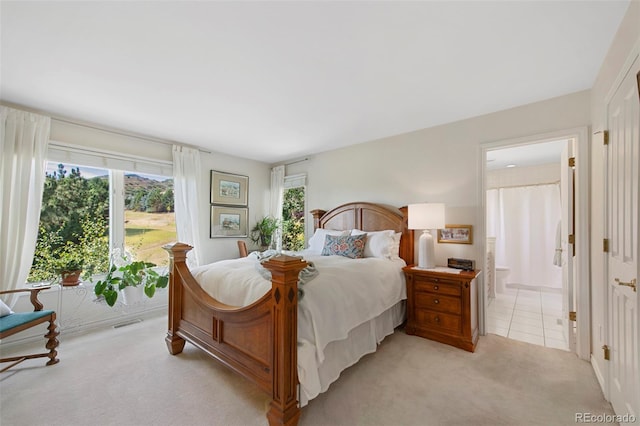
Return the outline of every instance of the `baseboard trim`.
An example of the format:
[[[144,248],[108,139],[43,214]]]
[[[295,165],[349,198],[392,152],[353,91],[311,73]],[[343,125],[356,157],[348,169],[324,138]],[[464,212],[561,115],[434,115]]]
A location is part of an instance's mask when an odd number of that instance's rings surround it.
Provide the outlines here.
[[[600,369],[600,367],[597,361],[593,355],[590,358],[590,362],[595,374],[604,396],[607,401],[610,401],[608,393],[608,389],[607,382],[604,375]]]

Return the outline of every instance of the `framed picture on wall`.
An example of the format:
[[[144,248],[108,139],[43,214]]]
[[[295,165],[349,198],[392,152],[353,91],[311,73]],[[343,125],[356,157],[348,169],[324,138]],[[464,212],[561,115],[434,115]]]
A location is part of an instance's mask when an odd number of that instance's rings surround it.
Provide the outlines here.
[[[211,170],[211,182],[210,186],[211,192],[210,199],[210,203],[214,204],[236,206],[247,206],[248,202],[248,184],[249,178],[245,176]]]
[[[472,225],[447,225],[442,229],[438,229],[438,243],[446,243],[469,244],[473,244],[473,236]]]
[[[247,237],[247,224],[248,208],[243,207],[243,208],[220,206],[211,206],[211,217],[210,238],[232,237]]]

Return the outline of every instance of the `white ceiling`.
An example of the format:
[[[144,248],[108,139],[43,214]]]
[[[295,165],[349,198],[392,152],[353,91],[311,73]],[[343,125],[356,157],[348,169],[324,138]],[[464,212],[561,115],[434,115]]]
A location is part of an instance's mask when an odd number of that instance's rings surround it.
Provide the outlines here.
[[[561,160],[562,151],[569,141],[565,140],[548,141],[492,150],[487,152],[486,157],[487,162],[486,166],[487,170],[491,170],[504,169],[511,165],[518,168],[536,166],[550,164],[559,164]]]
[[[591,88],[629,1],[390,1],[212,2],[162,1],[116,2],[1,1],[1,100],[66,117],[272,163],[441,124]]]

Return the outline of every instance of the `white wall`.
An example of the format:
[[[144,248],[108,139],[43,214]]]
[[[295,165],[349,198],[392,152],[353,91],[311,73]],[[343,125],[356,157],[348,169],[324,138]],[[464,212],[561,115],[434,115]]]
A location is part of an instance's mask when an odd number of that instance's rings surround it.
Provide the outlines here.
[[[200,227],[201,231],[201,242],[203,246],[203,262],[207,263],[219,260],[238,257],[237,238],[210,238],[210,171],[214,170],[249,176],[249,187],[248,231],[252,228],[259,218],[269,213],[270,179],[270,166],[265,163],[240,158],[218,153],[201,154],[202,164],[201,168],[203,184],[201,188],[201,195],[198,203],[201,215]],[[247,244],[251,245],[250,240],[246,239]]]
[[[288,166],[287,174],[306,172],[308,176],[308,209],[329,209],[349,201],[369,201],[399,206],[425,201],[446,203],[446,222],[456,224],[471,224],[477,232],[481,226],[482,206],[480,181],[481,177],[481,144],[485,143],[585,126],[589,125],[589,91],[583,91],[540,102],[444,125],[378,140],[314,155],[307,161]],[[438,264],[445,264],[448,257],[474,258],[479,266],[483,253],[483,243],[474,237],[474,245],[435,244]],[[312,231],[309,223],[307,232]]]
[[[607,366],[601,346],[606,344],[606,295],[605,256],[602,249],[602,242],[606,235],[604,223],[605,194],[604,183],[604,149],[599,136],[594,136],[591,154],[591,298],[591,307],[592,363],[606,395]],[[601,68],[591,91],[591,119],[593,133],[607,129],[606,109],[609,93],[616,87],[616,83],[628,66],[627,62],[632,56],[637,56],[640,49],[640,1],[632,1],[626,14],[619,28]]]

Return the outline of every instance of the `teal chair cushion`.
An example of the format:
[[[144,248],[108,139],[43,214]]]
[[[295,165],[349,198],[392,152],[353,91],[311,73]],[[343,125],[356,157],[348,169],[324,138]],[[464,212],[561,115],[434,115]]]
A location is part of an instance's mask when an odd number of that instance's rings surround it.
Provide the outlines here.
[[[55,311],[49,310],[43,310],[41,311],[30,312],[22,313],[14,313],[0,318],[0,334],[11,329],[30,322],[37,319],[51,315]]]

